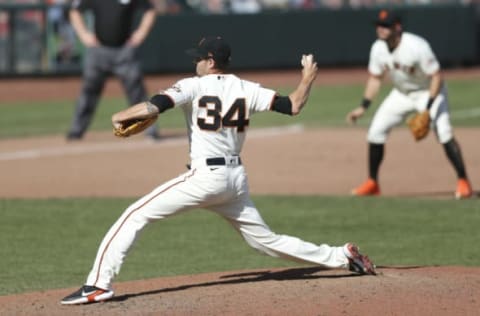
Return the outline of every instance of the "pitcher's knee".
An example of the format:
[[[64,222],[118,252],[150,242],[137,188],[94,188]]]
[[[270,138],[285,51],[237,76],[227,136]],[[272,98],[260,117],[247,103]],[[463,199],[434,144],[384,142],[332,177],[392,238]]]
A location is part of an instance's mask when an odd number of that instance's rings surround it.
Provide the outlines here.
[[[275,251],[273,251],[272,245],[277,241],[279,237],[274,233],[271,233],[260,236],[245,235],[243,236],[248,245],[263,254],[265,254],[271,256],[277,256]]]
[[[367,140],[369,143],[378,144],[383,144],[386,142],[387,138],[387,133],[375,132],[371,132],[369,131],[367,135]]]
[[[450,141],[453,137],[453,133],[452,129],[448,128],[449,129],[437,129],[436,133],[438,141],[442,144],[445,144]]]

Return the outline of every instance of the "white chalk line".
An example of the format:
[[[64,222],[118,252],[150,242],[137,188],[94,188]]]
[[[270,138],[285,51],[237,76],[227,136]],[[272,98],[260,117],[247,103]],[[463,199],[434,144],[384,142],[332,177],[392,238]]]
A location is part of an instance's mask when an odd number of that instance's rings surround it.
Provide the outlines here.
[[[51,157],[71,156],[95,153],[129,151],[138,149],[164,147],[183,145],[188,143],[187,137],[182,137],[166,138],[159,141],[154,141],[146,139],[138,141],[94,143],[69,143],[62,146],[40,148],[7,152],[0,153],[0,161],[6,161],[32,159]],[[305,128],[301,125],[291,125],[283,127],[279,127],[252,129],[247,133],[247,138],[258,138],[297,133],[302,132]]]

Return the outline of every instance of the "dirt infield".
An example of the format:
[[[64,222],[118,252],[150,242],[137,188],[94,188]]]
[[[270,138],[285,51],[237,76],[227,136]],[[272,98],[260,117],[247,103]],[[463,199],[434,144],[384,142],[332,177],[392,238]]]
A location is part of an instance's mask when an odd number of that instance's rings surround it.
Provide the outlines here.
[[[183,132],[163,131],[164,139],[157,143],[139,137],[126,140],[116,139],[109,133],[89,133],[83,142],[66,143],[62,136],[8,140],[1,141],[0,152],[0,173],[8,185],[0,189],[0,197],[39,198],[57,197],[124,196],[134,197],[143,195],[159,184],[185,171],[185,165],[188,161],[186,137]],[[300,125],[279,129],[264,129],[251,131],[243,152],[242,159],[247,168],[251,191],[255,194],[317,194],[344,195],[366,178],[366,150],[364,129],[324,129],[304,130]],[[455,174],[447,162],[442,149],[431,136],[420,144],[414,143],[407,130],[403,129],[394,132],[387,146],[388,150],[382,169],[381,183],[383,194],[389,196],[407,196],[451,198],[456,185]],[[458,128],[456,134],[461,143],[468,168],[474,188],[480,188],[480,151],[478,147],[478,129]],[[127,167],[134,159],[139,169],[134,173]],[[135,183],[135,186],[125,186],[120,183]],[[155,166],[156,172],[151,172],[151,166]]]
[[[142,281],[125,282],[116,284],[116,295],[112,301],[104,303],[79,306],[60,306],[58,300],[76,288],[24,294],[24,295],[0,297],[0,310],[3,315],[38,315],[53,316],[76,315],[229,315],[276,315],[280,316],[291,315],[395,315],[450,316],[454,315],[471,316],[478,315],[480,304],[479,296],[480,276],[478,269],[457,267],[431,267],[385,268],[381,269],[382,275],[374,277],[360,277],[341,271],[321,271],[317,267],[303,268],[242,271],[235,271],[153,279]]]
[[[357,277],[343,271],[323,271],[313,267],[301,268],[224,272],[154,279],[115,284],[116,298],[107,303],[70,307],[59,306],[59,299],[75,289],[64,289],[0,297],[0,315],[290,315],[476,315],[480,307],[480,270],[476,268],[454,267],[379,267],[380,275],[375,277]],[[82,142],[66,143],[62,135],[35,138],[0,140],[0,172],[2,179],[0,198],[14,197],[33,198],[88,196],[140,196],[164,181],[183,172],[188,159],[186,138],[183,131],[162,131],[164,138],[159,142],[152,142],[139,138],[124,140],[114,139],[110,133],[89,133]],[[249,173],[252,194],[316,194],[345,195],[366,176],[365,129],[304,129],[301,125],[282,128],[251,130],[242,157]],[[398,129],[392,134],[382,172],[381,186],[385,195],[395,196],[452,198],[455,182],[455,176],[441,149],[431,136],[420,145],[414,143],[405,129]],[[80,83],[76,77],[59,80],[24,80],[2,81],[0,85],[2,100],[18,100],[28,86],[30,99],[75,98]],[[479,129],[459,128],[454,131],[461,144],[474,188],[480,188],[480,149],[478,145]],[[336,72],[332,70],[321,72],[317,84],[341,82],[357,82],[365,78],[364,70],[355,69]],[[244,77],[270,85],[289,84],[298,80],[298,73],[283,72],[279,74],[245,73]],[[148,77],[147,83],[151,91],[169,84],[182,76]],[[110,81],[105,95],[122,95],[118,83]],[[446,76],[480,76],[478,70],[448,72]],[[133,160],[145,169],[133,174],[123,167]],[[134,181],[133,190],[116,184]],[[154,165],[156,173],[150,172]]]

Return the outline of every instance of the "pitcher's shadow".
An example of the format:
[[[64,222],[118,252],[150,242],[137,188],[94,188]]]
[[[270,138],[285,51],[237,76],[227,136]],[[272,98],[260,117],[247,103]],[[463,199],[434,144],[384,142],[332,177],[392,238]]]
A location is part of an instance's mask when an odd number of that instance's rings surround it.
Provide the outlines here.
[[[329,279],[353,277],[359,277],[362,275],[346,271],[340,274],[330,275],[314,274],[320,271],[327,271],[321,267],[306,267],[304,268],[294,268],[273,272],[269,270],[265,271],[256,271],[234,274],[224,275],[219,278],[222,279],[209,282],[197,283],[181,285],[174,287],[165,288],[135,293],[130,293],[114,297],[110,301],[114,301],[118,302],[127,300],[134,297],[153,295],[164,293],[187,290],[191,288],[218,286],[236,284],[259,282],[274,280],[279,281],[298,280]]]

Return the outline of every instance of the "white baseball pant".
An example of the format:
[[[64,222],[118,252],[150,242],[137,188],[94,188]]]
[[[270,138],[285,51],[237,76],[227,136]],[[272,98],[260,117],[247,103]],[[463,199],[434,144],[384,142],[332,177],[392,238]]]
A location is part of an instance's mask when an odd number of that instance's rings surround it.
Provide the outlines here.
[[[92,269],[88,276],[86,285],[92,285],[105,289],[110,289],[114,276],[119,273],[121,266],[128,251],[133,244],[139,233],[149,222],[166,218],[179,213],[196,208],[205,208],[219,214],[232,224],[250,246],[263,253],[275,257],[281,257],[300,262],[317,264],[329,268],[347,268],[348,260],[342,247],[332,247],[326,244],[316,245],[312,243],[303,241],[298,238],[285,235],[279,235],[272,232],[262,218],[249,196],[247,177],[244,167],[235,163],[225,166],[207,166],[204,159],[192,160],[192,169],[156,188],[151,192],[129,206],[106,234],[100,246]]]
[[[392,90],[379,107],[374,116],[367,135],[367,139],[369,143],[380,144],[385,144],[389,133],[393,127],[397,126],[403,122],[409,114],[416,111],[420,112],[425,111],[429,97],[429,90],[423,90],[405,94],[396,89]],[[446,88],[443,86],[441,91],[433,103],[430,110],[430,116],[432,120],[432,127],[436,134],[438,140],[441,144],[445,144],[452,139],[453,135],[452,127],[450,122],[448,104],[448,97]]]

